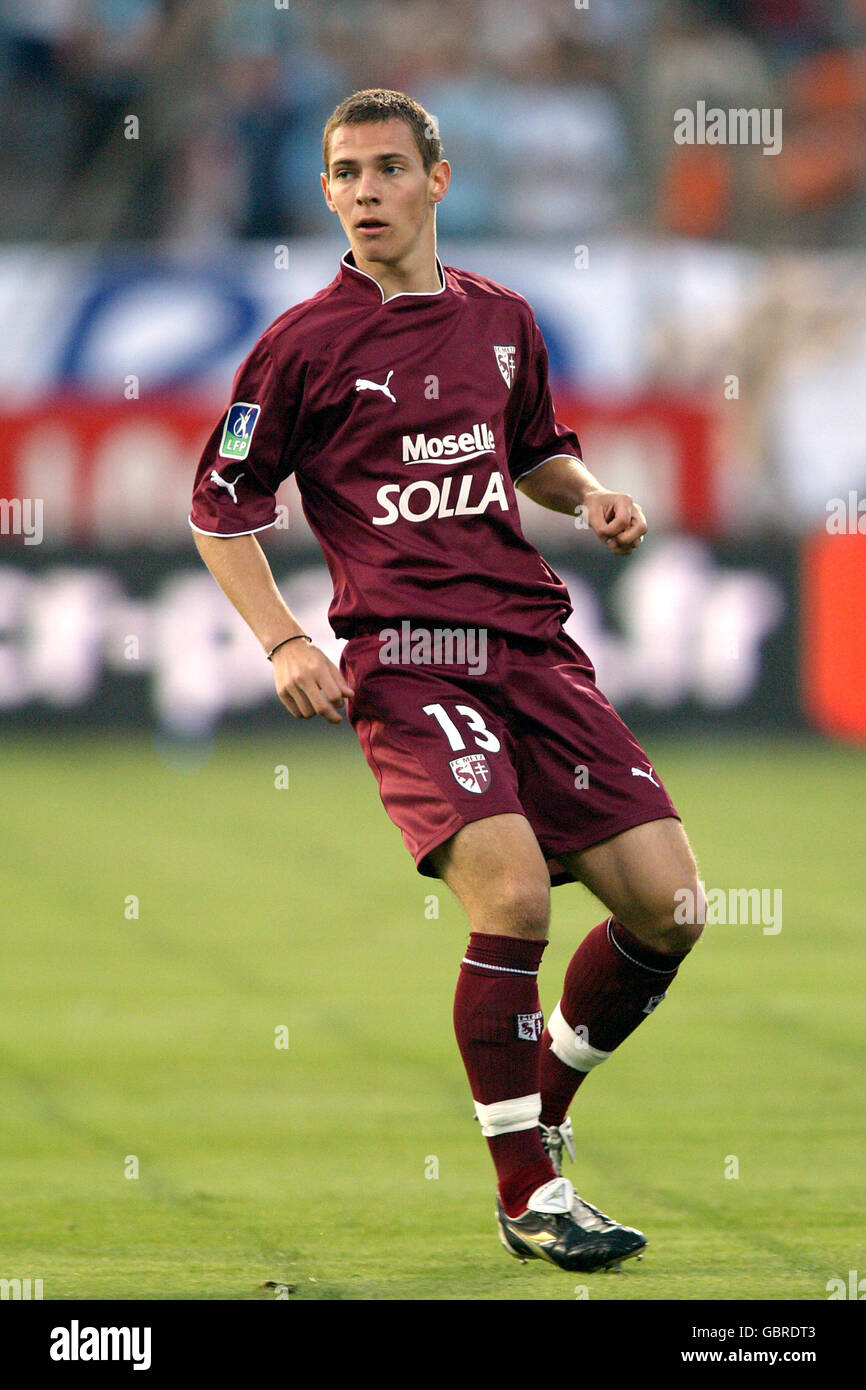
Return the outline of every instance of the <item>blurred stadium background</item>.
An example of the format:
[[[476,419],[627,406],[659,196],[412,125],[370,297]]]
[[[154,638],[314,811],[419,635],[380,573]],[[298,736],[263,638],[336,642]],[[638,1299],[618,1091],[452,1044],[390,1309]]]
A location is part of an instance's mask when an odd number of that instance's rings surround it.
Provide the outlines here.
[[[573,1298],[548,1270],[531,1282],[501,1257],[489,1223],[490,1183],[450,1033],[450,996],[463,939],[460,912],[414,872],[383,812],[350,731],[295,725],[274,699],[269,666],[196,557],[186,519],[197,453],[226,404],[234,368],[273,317],[331,280],[345,243],[318,190],[321,126],[343,95],[369,85],[404,88],[437,116],[454,182],[439,216],[440,257],[518,288],[533,304],[548,346],[559,416],[577,428],[592,470],[642,501],[652,538],[624,564],[562,518],[521,502],[526,531],[568,582],[576,610],[569,629],[595,660],[600,684],[652,751],[691,832],[708,885],[784,891],[784,930],[720,925],[653,1024],[627,1045],[614,1075],[585,1087],[587,1196],[657,1233],[658,1259],[591,1289],[599,1298],[826,1298],[825,1281],[866,1265],[849,1229],[864,1171],[857,1094],[862,1058],[863,749],[866,731],[866,11],[864,0],[536,0],[335,0],[324,6],[293,0],[0,0],[0,664],[9,1007],[3,1010],[6,1276],[45,1278],[45,1297],[252,1298],[266,1279],[298,1297]],[[289,483],[280,526],[261,537],[290,605],[332,658],[328,577]],[[675,143],[675,112],[698,106],[782,112],[782,146]],[[579,888],[558,889],[544,1003],[576,940],[598,917]],[[339,1203],[355,1242],[335,1253],[318,1228],[294,1232],[312,1187]],[[399,1215],[386,1206],[396,1171],[411,1194]],[[741,1158],[743,1178],[725,1180],[728,1157]]]

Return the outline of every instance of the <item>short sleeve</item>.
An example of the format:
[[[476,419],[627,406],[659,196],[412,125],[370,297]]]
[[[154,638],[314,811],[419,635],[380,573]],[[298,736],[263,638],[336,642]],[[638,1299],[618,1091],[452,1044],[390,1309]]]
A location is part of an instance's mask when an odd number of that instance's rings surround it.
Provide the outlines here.
[[[531,334],[524,377],[525,387],[520,412],[508,457],[510,474],[515,482],[540,464],[557,455],[566,455],[582,459],[577,433],[556,421],[548,377],[548,357],[543,338],[533,316],[531,323]]]
[[[278,369],[266,340],[261,338],[238,370],[232,387],[232,402],[213,431],[203,451],[196,474],[189,522],[194,530],[213,535],[228,536],[247,534],[272,526],[277,519],[275,492],[293,470],[289,445],[297,422],[301,392],[291,368]]]

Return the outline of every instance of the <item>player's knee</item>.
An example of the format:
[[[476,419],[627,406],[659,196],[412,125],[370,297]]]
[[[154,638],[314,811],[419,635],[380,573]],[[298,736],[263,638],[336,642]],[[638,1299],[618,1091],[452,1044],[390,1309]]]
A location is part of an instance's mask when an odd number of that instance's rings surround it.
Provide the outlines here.
[[[534,939],[546,939],[549,927],[550,911],[549,882],[531,877],[512,877],[501,874],[485,894],[485,902],[474,925],[476,929],[490,933],[509,935]]]
[[[678,884],[670,891],[662,923],[662,930],[666,949],[677,952],[691,950],[702,934],[706,920],[707,903],[703,885],[698,877],[696,867],[685,884]]]
[[[663,952],[678,953],[691,950],[701,936],[706,919],[706,896],[695,865],[688,873],[676,876],[676,881],[661,882],[636,905],[632,922],[626,922],[653,948]]]

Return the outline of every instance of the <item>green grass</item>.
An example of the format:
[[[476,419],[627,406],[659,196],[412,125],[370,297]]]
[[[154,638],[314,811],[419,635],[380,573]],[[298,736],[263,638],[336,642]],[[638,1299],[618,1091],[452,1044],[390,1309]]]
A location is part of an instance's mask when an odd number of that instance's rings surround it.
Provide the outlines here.
[[[5,934],[0,1079],[0,1277],[43,1277],[46,1299],[272,1299],[271,1280],[301,1299],[572,1299],[579,1284],[600,1300],[826,1299],[826,1280],[866,1268],[862,1223],[863,948],[861,899],[864,838],[862,754],[810,742],[650,743],[651,753],[681,810],[708,886],[782,887],[783,931],[771,937],[758,926],[710,927],[661,1008],[583,1088],[573,1110],[579,1145],[578,1185],[590,1200],[649,1233],[647,1258],[615,1275],[573,1276],[507,1259],[494,1233],[492,1167],[478,1132],[449,1020],[454,983],[466,936],[462,913],[441,885],[416,876],[350,732],[290,727],[284,738],[219,740],[210,759],[173,766],[146,740],[45,739],[9,744],[3,754]],[[555,889],[553,934],[542,974],[542,1004],[551,1010],[571,950],[603,912],[583,889]],[[289,790],[273,787],[278,763],[289,765]],[[429,893],[439,893],[439,919],[424,915]],[[139,897],[139,918],[124,915],[129,894]],[[274,1047],[278,1027],[289,1028],[289,1049]],[[124,1177],[128,1156],[138,1158],[138,1179]],[[735,1155],[740,1177],[724,1177]]]

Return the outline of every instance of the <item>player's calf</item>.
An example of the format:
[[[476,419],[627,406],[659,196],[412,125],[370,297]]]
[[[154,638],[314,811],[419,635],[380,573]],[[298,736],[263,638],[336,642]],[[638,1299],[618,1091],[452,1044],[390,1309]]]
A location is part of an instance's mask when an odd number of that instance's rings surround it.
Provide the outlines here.
[[[542,1038],[540,1081],[542,1100],[541,1122],[544,1127],[561,1127],[575,1093],[588,1074],[603,1062],[664,1000],[688,951],[661,951],[647,944],[612,916],[592,930],[577,949],[567,970],[561,997],[550,1016]]]

